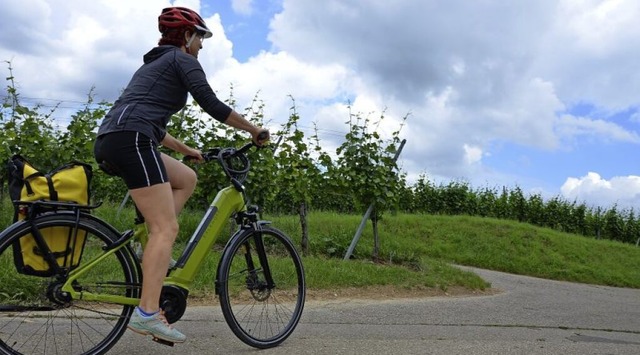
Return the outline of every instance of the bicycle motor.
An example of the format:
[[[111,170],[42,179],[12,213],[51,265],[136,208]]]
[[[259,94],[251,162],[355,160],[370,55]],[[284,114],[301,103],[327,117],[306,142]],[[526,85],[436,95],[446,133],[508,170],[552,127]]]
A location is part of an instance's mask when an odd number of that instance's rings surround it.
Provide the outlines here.
[[[160,307],[163,309],[166,320],[171,324],[179,320],[184,315],[187,305],[188,290],[174,285],[164,285],[162,289],[160,300]]]

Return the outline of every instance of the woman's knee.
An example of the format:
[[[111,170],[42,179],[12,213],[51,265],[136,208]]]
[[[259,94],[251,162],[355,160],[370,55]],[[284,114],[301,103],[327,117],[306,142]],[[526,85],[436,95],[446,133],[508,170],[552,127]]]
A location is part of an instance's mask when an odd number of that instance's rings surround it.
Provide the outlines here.
[[[164,240],[164,241],[173,243],[175,240],[179,232],[179,225],[176,220],[172,221],[155,221],[157,222],[147,220],[146,222],[149,230],[149,235],[153,238],[158,238]]]
[[[194,190],[197,183],[197,175],[195,171],[188,166],[173,158],[163,154],[162,157],[166,167],[172,189],[177,190],[183,190],[191,192]]]
[[[197,176],[196,172],[192,169],[188,167],[187,167],[184,173],[184,177],[185,189],[192,191],[194,190],[197,184]]]

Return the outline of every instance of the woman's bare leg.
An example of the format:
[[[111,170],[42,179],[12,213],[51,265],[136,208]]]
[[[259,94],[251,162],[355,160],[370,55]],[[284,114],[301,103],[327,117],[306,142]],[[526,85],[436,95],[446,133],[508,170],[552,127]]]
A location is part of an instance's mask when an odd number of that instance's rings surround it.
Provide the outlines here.
[[[159,308],[159,300],[163,284],[171,258],[173,245],[179,230],[177,216],[195,189],[197,178],[194,171],[179,161],[167,155],[161,154],[170,182],[143,188],[131,190],[130,193],[137,207],[145,218],[149,234],[148,242],[144,250],[144,255],[142,263],[143,275],[143,281],[140,307],[146,312],[156,312]]]
[[[173,193],[169,183],[165,183],[142,188],[130,190],[132,198],[145,219],[149,234],[148,242],[144,250],[144,255],[142,263],[143,281],[140,305],[143,311],[151,313],[159,311],[159,300],[164,278],[167,272],[172,252],[173,244],[178,233],[178,225],[175,211]]]
[[[193,192],[197,183],[197,175],[193,170],[181,162],[167,155],[162,153],[161,157],[165,166],[172,189],[174,200],[174,204],[176,215],[178,215]]]

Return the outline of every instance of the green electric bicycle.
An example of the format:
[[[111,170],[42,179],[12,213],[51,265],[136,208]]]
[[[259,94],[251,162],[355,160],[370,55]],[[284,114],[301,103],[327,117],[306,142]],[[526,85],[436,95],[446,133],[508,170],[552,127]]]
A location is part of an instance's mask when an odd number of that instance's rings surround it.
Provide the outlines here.
[[[89,210],[97,206],[79,206],[61,202],[20,202],[20,206],[27,209],[27,218],[12,225],[0,234],[0,354],[103,354],[113,347],[123,334],[141,294],[142,275],[140,263],[131,243],[144,237],[144,224],[122,233],[104,221],[90,214]],[[217,194],[175,265],[169,270],[163,286],[160,302],[169,323],[177,322],[187,309],[187,298],[197,273],[206,263],[211,263],[210,253],[218,236],[232,217],[239,226],[222,251],[214,284],[225,320],[235,335],[246,344],[256,348],[270,348],[278,345],[290,336],[299,322],[304,307],[306,290],[303,265],[294,245],[286,235],[258,218],[258,207],[248,206],[243,182],[250,168],[246,152],[256,145],[249,143],[240,148],[215,148],[203,154],[206,161],[217,161],[232,183]],[[45,267],[35,275],[16,265],[22,238],[32,238],[36,246],[33,250]],[[51,250],[47,244],[47,231],[65,227],[68,237],[66,250]]]

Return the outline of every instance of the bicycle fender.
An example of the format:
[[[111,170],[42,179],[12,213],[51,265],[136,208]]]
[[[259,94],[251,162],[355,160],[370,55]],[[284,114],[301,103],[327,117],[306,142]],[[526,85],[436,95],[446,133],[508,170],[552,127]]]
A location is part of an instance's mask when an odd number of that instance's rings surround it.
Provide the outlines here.
[[[15,222],[8,227],[0,233],[0,242],[4,239],[6,235],[11,235],[15,233],[15,230],[23,228],[24,225],[30,225],[31,220],[27,221],[25,220],[22,220]]]
[[[238,230],[230,237],[226,243],[220,258],[216,269],[215,280],[215,294],[218,295],[218,276],[220,273],[220,269],[225,252],[227,251],[232,243],[244,233],[252,233],[257,230],[252,226],[248,226],[250,227],[245,227]]]

